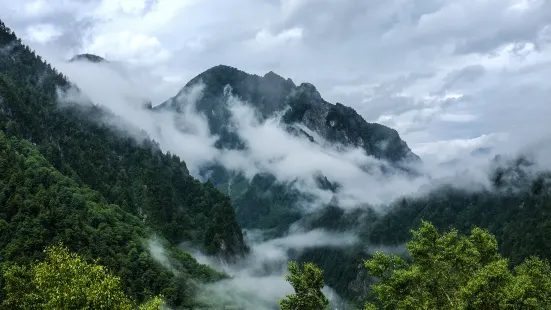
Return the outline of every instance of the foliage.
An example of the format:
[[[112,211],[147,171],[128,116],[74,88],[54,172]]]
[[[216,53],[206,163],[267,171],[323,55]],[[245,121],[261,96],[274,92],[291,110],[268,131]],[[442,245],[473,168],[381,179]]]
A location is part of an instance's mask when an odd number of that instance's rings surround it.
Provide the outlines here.
[[[420,227],[422,220],[429,221],[439,229],[456,228],[460,232],[466,234],[475,226],[483,228],[494,234],[500,245],[499,253],[507,257],[514,264],[518,264],[533,254],[551,261],[551,222],[549,217],[551,208],[551,177],[545,173],[513,181],[520,184],[504,184],[503,179],[512,177],[503,175],[502,169],[496,169],[496,174],[501,175],[500,180],[494,179],[494,187],[490,190],[468,191],[446,188],[440,188],[426,197],[415,199],[405,199],[393,206],[391,210],[372,224],[366,232],[370,243],[391,245],[396,244],[401,244],[407,240],[409,229]],[[513,175],[520,175],[523,171],[514,171]]]
[[[149,139],[146,134],[124,124],[109,112],[91,103],[73,102],[70,96],[63,96],[68,91],[79,91],[68,80],[22,43],[16,35],[0,21],[0,172],[0,265],[9,266],[16,262],[25,265],[44,258],[43,248],[61,241],[84,259],[98,258],[100,263],[120,277],[124,291],[130,297],[142,303],[151,294],[162,294],[170,305],[177,308],[194,306],[194,292],[198,282],[214,281],[227,276],[200,264],[188,254],[178,249],[173,245],[186,241],[210,254],[230,259],[240,256],[247,250],[229,198],[209,184],[203,184],[189,175],[186,165],[179,157],[161,151],[158,145]],[[147,239],[158,232],[169,241],[164,244],[170,268],[162,267],[147,250]],[[0,290],[0,302],[5,297]],[[116,130],[111,124],[121,125]]]
[[[202,184],[189,175],[186,165],[179,157],[169,153],[164,154],[155,142],[151,141],[146,134],[118,119],[108,111],[90,103],[74,102],[73,97],[63,95],[68,91],[79,92],[75,86],[21,42],[12,31],[0,23],[0,127],[7,135],[27,140],[35,144],[45,158],[58,170],[83,186],[87,186],[101,193],[108,203],[115,204],[141,218],[150,226],[159,231],[174,244],[187,240],[213,254],[221,254],[229,258],[241,254],[246,251],[241,230],[235,219],[235,214],[229,198],[208,184]],[[117,129],[107,124],[118,124]]]
[[[111,275],[102,265],[86,263],[82,258],[61,245],[45,248],[46,261],[33,264],[30,268],[16,265],[10,266],[4,273],[5,284],[4,289],[6,297],[2,304],[2,308],[15,310],[20,309],[50,309],[54,310],[75,309],[113,309],[128,310],[135,309],[135,302],[123,294],[121,278]],[[151,300],[137,308],[141,310],[151,310],[160,309],[163,304],[161,297],[156,296]]]
[[[311,228],[321,228],[332,231],[354,230],[359,232],[362,242],[359,246],[345,249],[332,249],[316,248],[308,249],[295,259],[301,262],[310,261],[323,268],[327,285],[333,288],[340,296],[356,302],[362,302],[369,294],[369,287],[372,281],[361,267],[362,260],[366,258],[365,249],[371,254],[379,248],[391,248],[400,252],[404,251],[404,244],[410,238],[409,230],[419,228],[423,220],[429,221],[439,230],[454,228],[461,234],[467,234],[476,226],[487,230],[494,235],[499,245],[498,252],[509,260],[512,265],[518,265],[533,255],[551,261],[551,223],[550,219],[551,201],[551,178],[548,173],[528,174],[529,170],[518,166],[524,161],[519,159],[499,166],[488,176],[494,182],[494,187],[488,190],[468,191],[446,187],[440,187],[424,197],[401,199],[377,213],[367,210],[348,215],[333,208],[319,210],[312,219],[302,218],[301,226]]]
[[[496,309],[549,309],[551,302],[551,267],[548,262],[534,257],[528,259],[512,271],[508,267],[508,260],[497,253],[497,241],[493,235],[479,228],[474,228],[469,236],[463,236],[455,229],[440,235],[434,225],[424,221],[418,230],[412,230],[413,237],[406,246],[411,256],[411,264],[396,255],[388,255],[378,252],[364,263],[370,274],[381,280],[372,286],[383,309],[455,309],[459,310]],[[365,309],[376,309],[375,304],[368,304]]]
[[[311,263],[304,263],[301,270],[299,266],[296,262],[292,261],[288,263],[288,269],[290,273],[285,276],[286,280],[291,283],[295,291],[295,294],[290,294],[280,301],[281,310],[317,310],[326,309],[329,303],[329,301],[322,292],[324,286],[323,271],[321,270]]]
[[[108,204],[99,193],[80,186],[74,181],[55,170],[30,143],[13,138],[9,139],[0,131],[0,167],[3,172],[0,176],[0,244],[0,265],[21,264],[29,264],[44,257],[43,248],[61,241],[70,249],[88,259],[92,257],[98,258],[101,264],[116,272],[123,282],[125,291],[130,296],[144,302],[150,292],[156,294],[162,293],[170,305],[193,304],[194,284],[189,280],[214,281],[226,276],[198,263],[192,257],[167,243],[163,245],[167,248],[166,255],[176,274],[157,263],[148,251],[147,239],[153,233],[140,219],[116,205]]]

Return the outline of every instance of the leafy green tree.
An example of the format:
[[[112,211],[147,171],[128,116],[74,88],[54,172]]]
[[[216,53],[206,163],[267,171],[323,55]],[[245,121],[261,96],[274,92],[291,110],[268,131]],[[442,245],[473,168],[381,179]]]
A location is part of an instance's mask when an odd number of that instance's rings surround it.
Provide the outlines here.
[[[45,261],[34,264],[29,268],[22,266],[15,265],[8,267],[4,274],[5,285],[3,289],[6,295],[1,307],[7,309],[36,309],[51,310],[94,309],[114,309],[127,310],[136,309],[135,302],[124,294],[120,278],[112,275],[102,265],[86,263],[79,255],[72,253],[66,248],[60,245],[46,248],[45,252],[46,256]],[[164,303],[158,296],[137,308],[141,310],[151,310],[160,309]]]
[[[381,280],[372,286],[382,309],[454,309],[467,310],[490,309],[551,309],[551,268],[548,262],[537,258],[530,258],[511,271],[507,260],[498,254],[497,242],[494,236],[479,228],[474,228],[469,236],[460,235],[455,229],[440,235],[432,223],[424,222],[418,230],[412,231],[413,239],[405,244],[411,256],[411,264],[396,255],[388,255],[378,252],[370,259],[365,261],[365,265],[371,275]],[[366,309],[372,310],[378,308],[373,304],[367,304]]]
[[[324,280],[323,271],[321,270],[313,264],[308,262],[304,263],[301,270],[299,266],[296,262],[292,261],[288,263],[288,269],[290,273],[285,276],[286,280],[291,283],[296,293],[288,295],[279,302],[282,310],[317,310],[326,309],[329,304],[329,300],[325,296],[322,291],[324,284]]]

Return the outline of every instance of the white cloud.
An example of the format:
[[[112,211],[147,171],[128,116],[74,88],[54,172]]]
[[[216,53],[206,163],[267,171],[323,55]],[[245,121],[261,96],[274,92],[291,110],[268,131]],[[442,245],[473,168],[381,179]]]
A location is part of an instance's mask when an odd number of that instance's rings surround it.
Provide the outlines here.
[[[132,15],[134,16],[143,14],[146,8],[147,4],[147,0],[103,0],[96,10],[95,14],[99,16],[107,19],[115,17],[118,17],[119,14]]]
[[[27,28],[26,36],[30,41],[39,43],[44,44],[49,42],[53,40],[61,35],[61,30],[55,26],[51,24],[38,24],[36,25],[32,25]]]
[[[26,41],[46,53],[46,58],[78,84],[96,102],[107,107],[129,124],[146,131],[159,142],[162,149],[180,155],[194,174],[202,164],[216,161],[251,176],[258,171],[269,171],[281,181],[294,181],[301,190],[315,194],[326,203],[333,195],[317,190],[312,175],[319,172],[342,185],[338,197],[343,204],[355,205],[359,202],[375,204],[386,203],[403,194],[422,194],[439,182],[452,182],[457,186],[480,188],[487,185],[487,156],[470,156],[474,149],[490,146],[496,152],[514,154],[520,150],[548,145],[551,85],[547,82],[551,76],[550,6],[548,2],[528,1],[512,9],[519,1],[424,1],[394,0],[374,2],[353,0],[285,1],[280,4],[266,0],[198,1],[159,0],[152,4],[140,3],[129,5],[121,1],[108,3],[91,0],[74,3],[62,12],[73,12],[52,23],[52,17],[64,1],[52,1],[51,9],[40,13],[36,8],[11,19],[16,30],[49,23],[62,33],[49,40]],[[249,72],[262,74],[272,70],[297,82],[308,81],[316,84],[326,99],[353,106],[369,121],[377,121],[395,128],[425,161],[421,171],[427,174],[417,178],[407,178],[397,173],[385,174],[375,169],[366,174],[364,166],[382,163],[356,149],[339,149],[323,143],[313,144],[290,135],[280,128],[277,117],[258,123],[249,107],[233,98],[231,110],[237,131],[250,148],[246,151],[218,151],[204,118],[194,111],[193,102],[202,91],[199,87],[181,97],[190,104],[181,116],[144,111],[141,105],[146,98],[158,103],[174,95],[190,77],[218,63],[229,64]],[[306,245],[335,246],[335,242],[354,241],[353,234],[337,235],[315,231],[301,232],[280,239],[254,244],[254,260],[246,270],[233,270],[235,278],[212,288],[216,291],[231,289],[227,296],[237,296],[249,292],[262,301],[276,301],[291,289],[284,281],[282,264],[289,249],[303,249]],[[114,67],[61,62],[53,45],[63,48],[94,52],[126,63],[116,63]],[[259,264],[279,262],[275,273],[261,276],[252,273]],[[91,23],[76,30],[78,40],[68,40],[66,36],[76,21],[88,19]],[[541,165],[551,168],[549,153],[538,150]],[[441,165],[459,158],[455,165]],[[0,0],[0,4],[16,5]]]
[[[150,72],[154,78],[142,78],[149,81],[145,88],[156,104],[174,94],[191,77],[215,64],[228,64],[252,73],[262,74],[272,70],[297,82],[306,81],[316,84],[326,99],[352,106],[369,121],[377,121],[397,129],[409,145],[417,149],[433,145],[423,153],[427,156],[447,153],[446,147],[469,148],[456,141],[470,141],[479,137],[503,134],[513,143],[520,137],[542,136],[550,132],[546,116],[551,111],[547,99],[551,94],[551,87],[546,82],[551,76],[551,3],[543,0],[506,0],[472,1],[430,0],[419,2],[408,0],[394,0],[379,2],[348,0],[223,1],[189,0],[128,1],[86,0],[19,1],[0,0],[5,10],[16,13],[3,16],[8,25],[22,32],[45,25],[60,32],[42,30],[34,41],[29,35],[26,41],[48,60],[74,51],[95,53],[126,62]],[[322,159],[302,166],[297,155],[277,161],[278,165],[288,164],[299,172],[312,170]],[[283,142],[287,137],[276,130],[274,122],[248,126]],[[237,166],[246,164],[241,154],[229,152],[220,157]],[[198,163],[197,156],[209,154],[207,158],[216,158],[208,148],[196,147],[199,151],[188,160]],[[270,145],[255,145],[256,156],[266,153]],[[289,140],[290,146],[300,144]],[[334,156],[326,154],[324,161]],[[312,149],[303,154],[320,151]],[[254,131],[249,138],[255,140]]]
[[[227,1],[197,0],[182,1],[178,0],[139,1],[121,0],[92,0],[14,1],[0,0],[3,6],[16,12],[5,17],[9,25],[13,24],[16,30],[45,23],[53,25],[63,33],[54,40],[29,40],[38,52],[45,51],[44,44],[56,49],[52,54],[66,54],[72,51],[96,53],[146,67],[165,77],[178,76],[181,84],[212,65],[228,64],[252,73],[263,74],[271,70],[297,81],[311,81],[331,101],[353,106],[365,117],[372,121],[385,119],[402,134],[410,145],[450,139],[469,139],[486,134],[511,130],[498,125],[490,111],[500,107],[500,96],[515,87],[518,92],[531,92],[520,88],[537,87],[540,96],[549,96],[549,90],[543,83],[550,75],[548,60],[550,55],[551,3],[541,0],[506,0],[474,1],[430,0],[419,2],[408,0],[394,0],[379,2],[348,0],[299,0],[269,1],[237,0]],[[462,93],[466,98],[455,105],[440,106],[435,100],[426,100],[431,96],[441,96],[443,91]],[[517,113],[517,121],[534,123],[530,117],[545,112],[542,99],[537,97],[539,113]],[[453,125],[460,118],[467,129]],[[502,87],[510,79],[517,83]]]
[[[121,60],[139,65],[146,65],[157,64],[167,60],[170,56],[170,52],[164,49],[158,39],[155,37],[140,33],[133,33],[129,31],[121,31],[123,32],[110,33],[93,37],[93,41],[90,42],[86,48],[87,52],[103,56],[111,60]]]
[[[322,230],[314,230],[309,232],[299,231],[292,232],[281,238],[266,240],[260,231],[248,231],[249,244],[252,248],[251,254],[243,261],[235,265],[222,264],[218,260],[214,260],[196,252],[192,252],[199,262],[210,265],[231,275],[231,279],[224,280],[205,286],[199,298],[208,303],[222,304],[226,306],[233,305],[244,309],[267,310],[274,309],[282,297],[293,292],[292,286],[283,277],[287,273],[286,264],[289,259],[289,251],[299,252],[309,248],[326,247],[343,249],[354,245],[359,240],[353,233],[332,233]],[[335,303],[341,302],[338,295],[330,288],[326,286],[323,292]]]
[[[284,47],[279,45],[286,45],[286,44],[301,40],[303,36],[304,30],[299,27],[292,27],[294,28],[287,29],[275,35],[273,35],[269,30],[263,29],[257,33],[255,37],[255,41],[260,47],[265,49],[270,48],[282,48]]]

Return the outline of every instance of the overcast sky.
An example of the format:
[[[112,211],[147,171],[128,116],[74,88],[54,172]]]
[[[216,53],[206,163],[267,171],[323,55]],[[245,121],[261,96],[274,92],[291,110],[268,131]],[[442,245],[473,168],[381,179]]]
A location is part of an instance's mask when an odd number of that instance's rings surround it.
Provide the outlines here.
[[[367,121],[375,121],[395,128],[417,153],[448,153],[461,146],[471,147],[486,143],[506,134],[524,138],[551,131],[551,1],[541,0],[203,0],[0,0],[0,18],[28,44],[48,59],[69,57],[76,53],[89,52],[114,60],[127,62],[161,78],[156,86],[167,97],[175,94],[189,79],[213,65],[227,64],[251,73],[263,74],[271,70],[298,83],[307,81],[315,84],[325,99],[354,107]]]

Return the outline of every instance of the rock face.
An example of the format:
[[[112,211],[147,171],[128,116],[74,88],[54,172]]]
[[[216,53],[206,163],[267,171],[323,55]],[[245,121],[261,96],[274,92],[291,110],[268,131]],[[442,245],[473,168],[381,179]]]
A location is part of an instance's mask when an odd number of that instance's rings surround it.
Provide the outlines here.
[[[384,159],[394,162],[420,160],[400,137],[396,131],[388,127],[379,124],[366,122],[354,109],[338,103],[334,105],[322,99],[320,94],[313,85],[303,82],[289,98],[287,103],[290,107],[284,117],[285,122],[289,124],[298,123],[317,133],[329,142],[349,146],[360,147],[364,149],[366,153],[380,159]]]
[[[271,71],[263,76],[249,74],[232,67],[221,65],[209,69],[191,80],[176,96],[153,108],[155,110],[167,109],[181,112],[187,103],[182,95],[188,93],[195,85],[204,84],[203,95],[196,103],[196,109],[206,116],[212,134],[216,134],[219,138],[215,145],[222,149],[246,149],[245,144],[232,126],[228,98],[228,92],[253,106],[259,119],[264,120],[277,115],[282,116],[280,125],[292,134],[305,137],[312,143],[328,143],[335,146],[350,147],[360,147],[369,155],[385,160],[398,167],[407,162],[420,160],[394,130],[380,124],[368,123],[353,109],[339,103],[332,104],[324,100],[314,85],[305,82],[297,86],[291,79],[286,79]],[[277,232],[283,232],[294,222],[300,219],[301,204],[308,201],[311,197],[296,190],[292,183],[282,184],[274,176],[267,173],[258,174],[249,180],[239,172],[229,171],[219,164],[203,168],[203,176],[208,179],[218,188],[230,195],[233,201],[239,223],[247,228],[273,229]],[[321,174],[313,176],[318,182],[319,189],[333,193],[339,188],[339,184],[333,182]]]
[[[266,119],[273,116],[277,113],[284,113],[282,120],[288,126],[290,132],[306,135],[313,142],[313,137],[304,131],[292,126],[301,125],[315,133],[329,142],[345,146],[362,147],[368,155],[395,163],[419,159],[400,138],[395,130],[379,124],[366,122],[354,109],[338,103],[332,104],[324,100],[313,84],[303,83],[297,86],[289,79],[285,79],[273,72],[269,72],[262,77],[257,75],[251,75],[232,67],[219,65],[200,74],[189,82],[177,95],[155,108],[160,109],[166,108],[180,110],[182,102],[178,100],[180,94],[185,93],[189,88],[202,82],[205,86],[203,98],[196,105],[197,110],[207,116],[211,132],[220,136],[218,147],[236,148],[240,147],[239,139],[228,127],[230,115],[224,93],[225,86],[229,85],[233,94],[240,98],[252,104],[256,109],[260,118]]]

